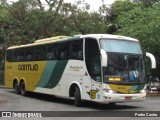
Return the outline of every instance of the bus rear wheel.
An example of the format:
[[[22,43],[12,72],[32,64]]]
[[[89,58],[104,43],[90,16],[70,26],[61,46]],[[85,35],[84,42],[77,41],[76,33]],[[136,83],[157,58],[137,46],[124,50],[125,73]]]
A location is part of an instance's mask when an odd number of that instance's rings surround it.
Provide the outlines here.
[[[14,92],[17,94],[19,94],[19,86],[17,81],[18,80],[14,81],[13,86]]]
[[[78,87],[76,85],[74,93],[74,102],[75,106],[80,107],[82,104],[80,91]]]
[[[20,84],[20,93],[22,96],[26,96],[27,92],[26,93],[25,84],[23,80]]]

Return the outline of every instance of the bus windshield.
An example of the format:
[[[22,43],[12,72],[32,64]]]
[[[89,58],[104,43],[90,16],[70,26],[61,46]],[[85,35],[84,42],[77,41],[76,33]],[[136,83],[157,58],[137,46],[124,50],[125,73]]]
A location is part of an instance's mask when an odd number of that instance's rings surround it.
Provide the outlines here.
[[[144,83],[145,81],[145,75],[143,59],[142,60],[143,56],[142,55],[124,54],[118,54],[108,53],[108,63],[107,67],[104,67],[103,70],[104,78],[104,82],[110,83],[114,83],[125,84],[123,83],[130,84],[128,83],[135,84]]]
[[[110,40],[102,39],[101,42],[102,49],[103,49],[107,52],[108,58],[108,62],[107,67],[103,67],[104,82],[106,83],[125,84],[140,84],[140,83],[144,84],[145,80],[145,72],[144,67],[143,56],[141,51],[140,46],[138,42],[122,40]]]
[[[142,54],[142,52],[140,48],[139,42],[133,41],[122,40],[110,39],[102,39],[100,40],[102,49],[103,49],[107,52],[115,52],[126,53],[141,54]]]

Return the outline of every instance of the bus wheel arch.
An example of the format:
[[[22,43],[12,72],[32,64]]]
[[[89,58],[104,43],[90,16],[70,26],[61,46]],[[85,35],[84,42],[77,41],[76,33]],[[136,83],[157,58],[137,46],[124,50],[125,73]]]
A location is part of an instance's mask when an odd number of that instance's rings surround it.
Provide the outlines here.
[[[82,105],[82,99],[81,101],[82,96],[81,98],[82,94],[80,93],[82,93],[80,88],[78,84],[74,83],[70,86],[69,93],[69,97],[74,97],[74,102],[75,106],[79,107],[80,106]]]
[[[13,81],[13,88],[15,93],[18,94],[20,93],[18,80],[15,78]]]
[[[24,96],[26,96],[27,92],[26,91],[26,85],[24,80],[22,79],[21,78],[19,87],[20,91],[19,89],[21,95]]]

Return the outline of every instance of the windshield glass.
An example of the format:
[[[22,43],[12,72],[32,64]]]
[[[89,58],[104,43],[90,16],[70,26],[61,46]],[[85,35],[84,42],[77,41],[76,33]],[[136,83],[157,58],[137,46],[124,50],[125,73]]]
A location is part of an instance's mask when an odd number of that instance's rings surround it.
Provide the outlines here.
[[[143,56],[142,55],[134,54],[123,54],[107,53],[108,57],[108,63],[107,67],[103,67],[104,81],[104,82],[111,83],[119,83],[119,84],[123,83],[130,84],[128,83],[135,84],[144,83],[145,81],[145,75],[143,59],[142,60]]]
[[[122,40],[110,39],[101,39],[100,41],[102,49],[103,49],[107,52],[115,52],[126,53],[141,54],[142,54],[140,47],[139,42],[133,41]]]

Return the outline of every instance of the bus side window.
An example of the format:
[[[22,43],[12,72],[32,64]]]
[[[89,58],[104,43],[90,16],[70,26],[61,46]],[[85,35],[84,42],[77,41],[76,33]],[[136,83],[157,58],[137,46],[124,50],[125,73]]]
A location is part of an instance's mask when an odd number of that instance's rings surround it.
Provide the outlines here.
[[[47,60],[56,60],[56,54],[57,50],[56,52],[57,47],[56,49],[56,43],[55,45],[51,45],[47,47],[47,50],[45,58]]]
[[[35,60],[39,61],[40,60],[44,60],[45,50],[44,46],[38,46],[40,47],[36,47],[35,50]]]
[[[32,47],[28,47],[27,49],[26,47],[26,61],[30,61],[34,60],[34,49]]]
[[[15,62],[16,60],[16,50],[12,49],[11,50],[7,50],[7,55],[6,60],[9,62]]]
[[[17,62],[25,61],[25,50],[20,48],[20,49],[17,50]]]
[[[58,46],[58,59],[61,60],[67,60],[68,58],[69,48],[69,44],[64,42],[62,44],[61,42]]]
[[[83,40],[76,40],[71,42],[70,51],[70,59],[84,60],[83,59]]]

